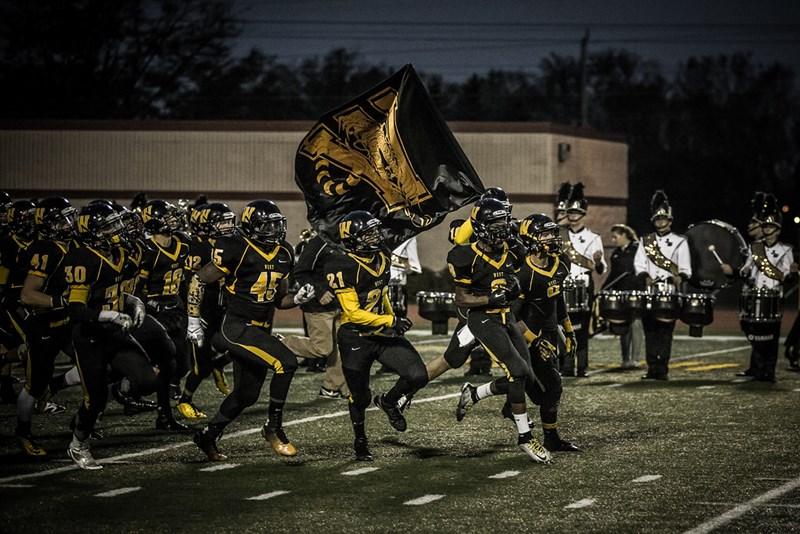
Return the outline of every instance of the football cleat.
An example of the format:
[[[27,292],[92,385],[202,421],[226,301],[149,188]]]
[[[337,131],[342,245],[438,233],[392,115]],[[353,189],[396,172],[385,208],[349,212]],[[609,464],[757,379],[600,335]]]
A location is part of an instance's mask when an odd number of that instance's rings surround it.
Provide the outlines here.
[[[37,403],[36,409],[39,413],[53,415],[62,413],[66,411],[66,406],[64,405],[49,401],[46,401],[42,403]]]
[[[373,461],[373,456],[368,447],[368,442],[366,438],[356,438],[354,442],[354,449],[357,461]]]
[[[230,394],[231,390],[229,385],[225,376],[224,370],[215,368],[212,370],[212,374],[214,381],[215,387],[221,394],[226,396]]]
[[[98,464],[91,453],[88,443],[88,441],[78,442],[74,438],[67,451],[68,455],[79,468],[86,470],[97,470],[104,469],[102,465]]]
[[[404,394],[398,399],[397,405],[398,409],[403,413],[408,409],[409,409],[412,403],[413,397],[408,394]]]
[[[550,463],[552,459],[550,452],[546,450],[536,438],[531,438],[529,441],[518,443],[518,448],[522,451],[533,461],[539,463]]]
[[[24,454],[30,457],[43,457],[47,456],[47,451],[35,442],[32,436],[30,435],[18,435],[16,436],[19,443]]]
[[[544,448],[551,452],[581,452],[581,449],[573,443],[562,439],[557,434],[554,436],[545,436],[543,443]]]
[[[390,424],[394,429],[400,432],[405,432],[407,428],[407,424],[405,418],[396,404],[386,404],[384,401],[385,394],[375,395],[373,399],[374,405],[380,409],[386,414]]]
[[[331,399],[337,399],[344,398],[339,390],[334,390],[326,388],[323,386],[321,386],[318,395],[320,398]]]
[[[199,409],[190,401],[188,402],[183,402],[179,403],[176,407],[178,411],[181,415],[187,419],[195,420],[205,418],[208,416]]]
[[[272,429],[265,425],[263,425],[261,432],[262,436],[270,445],[275,453],[281,456],[288,457],[295,457],[298,453],[296,447],[291,443],[282,428]]]
[[[206,430],[195,432],[193,439],[194,443],[205,453],[209,461],[217,462],[226,460],[227,456],[219,451],[217,447],[217,440],[212,437]]]
[[[177,421],[170,414],[169,416],[161,415],[158,416],[155,422],[155,428],[158,430],[173,432],[187,433],[192,431],[192,429],[186,425]]]
[[[455,415],[458,422],[462,421],[466,415],[467,411],[474,405],[475,391],[478,389],[469,382],[465,382],[462,386],[460,396],[457,405]]]

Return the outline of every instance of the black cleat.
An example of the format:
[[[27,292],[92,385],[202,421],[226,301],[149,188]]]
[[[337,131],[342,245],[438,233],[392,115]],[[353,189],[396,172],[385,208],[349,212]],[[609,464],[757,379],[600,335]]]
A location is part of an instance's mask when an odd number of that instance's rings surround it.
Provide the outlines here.
[[[159,415],[155,422],[155,428],[158,430],[173,432],[188,433],[192,432],[191,428],[179,422],[170,416],[165,416]]]
[[[216,439],[209,435],[207,431],[204,430],[195,432],[193,440],[196,445],[206,454],[208,460],[216,462],[226,460],[227,456],[218,451]]]
[[[549,452],[581,452],[581,449],[573,443],[562,439],[557,435],[552,437],[548,436],[544,438],[543,445]]]
[[[405,432],[407,428],[407,423],[400,409],[394,404],[388,404],[384,402],[384,394],[374,396],[373,401],[374,405],[380,409],[386,414],[390,424],[394,429],[400,432]]]
[[[735,376],[740,377],[754,377],[755,375],[754,371],[751,369],[747,369],[747,370],[739,372],[736,373]]]
[[[373,461],[373,456],[368,447],[368,442],[366,438],[356,438],[354,444],[354,449],[357,461]]]

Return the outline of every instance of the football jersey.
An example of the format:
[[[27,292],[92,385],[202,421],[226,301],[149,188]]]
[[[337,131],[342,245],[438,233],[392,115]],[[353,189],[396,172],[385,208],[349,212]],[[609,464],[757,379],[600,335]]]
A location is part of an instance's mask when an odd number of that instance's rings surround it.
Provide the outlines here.
[[[121,286],[123,293],[127,293],[132,295],[136,294],[138,284],[140,275],[140,267],[143,256],[144,245],[138,241],[133,245],[132,249],[127,251],[127,257],[123,272],[124,278]]]
[[[252,321],[267,323],[271,322],[276,304],[275,300],[281,283],[289,274],[293,267],[294,260],[291,246],[286,241],[266,250],[259,244],[243,236],[219,238],[214,244],[212,259],[215,266],[225,274],[224,290],[227,313]]]
[[[390,258],[380,250],[370,258],[362,257],[352,253],[340,254],[331,254],[325,265],[325,275],[328,285],[337,297],[342,309],[341,324],[361,332],[376,332],[385,327],[391,326],[394,316],[388,296],[388,288],[390,277]]]
[[[25,241],[12,234],[3,239],[0,243],[0,284],[4,289],[3,293],[5,301],[11,303],[18,303],[22,287],[28,272],[29,257],[28,250],[33,241]]]
[[[212,261],[212,256],[215,240],[202,238],[195,236],[191,236],[189,243],[189,248],[184,267],[184,282],[182,290],[182,298],[186,301],[186,292],[188,289],[188,283],[192,276],[204,266]],[[208,317],[208,313],[218,310],[222,303],[222,295],[220,289],[225,280],[222,280],[218,283],[206,284],[200,313],[201,317]]]
[[[37,240],[31,244],[28,250],[29,264],[27,275],[35,276],[43,279],[43,284],[39,291],[53,297],[66,296],[67,284],[64,275],[63,262],[69,250],[69,244],[50,240]],[[50,310],[33,310],[37,312],[45,312]]]
[[[183,270],[190,247],[180,239],[173,237],[168,246],[164,247],[158,244],[155,238],[148,239],[145,243],[140,264],[140,275],[142,286],[142,292],[146,299],[153,299],[177,302],[180,289],[183,278]]]
[[[505,244],[501,252],[487,253],[478,248],[476,243],[468,245],[457,245],[450,250],[447,257],[448,269],[456,286],[468,289],[470,293],[479,296],[489,295],[495,289],[509,285],[511,277],[519,271],[520,258]],[[488,311],[489,305],[470,309],[484,309]],[[507,311],[507,308],[500,308],[495,311]]]
[[[124,269],[127,259],[127,255],[124,250],[117,248],[111,253],[104,253],[87,246],[83,246],[70,249],[63,261],[63,271],[68,290],[68,300],[70,304],[79,303],[85,304],[89,310],[91,316],[95,316],[102,310],[124,312],[124,298],[122,288],[125,277]],[[101,329],[99,323],[82,325],[84,333],[96,332]]]
[[[520,283],[522,291],[520,297],[522,304],[519,316],[531,330],[537,333],[546,326],[552,327],[557,324],[557,308],[559,300],[562,299],[562,289],[564,281],[570,276],[570,262],[565,255],[552,254],[547,257],[546,267],[539,267],[534,264],[530,256],[526,257],[519,272]]]

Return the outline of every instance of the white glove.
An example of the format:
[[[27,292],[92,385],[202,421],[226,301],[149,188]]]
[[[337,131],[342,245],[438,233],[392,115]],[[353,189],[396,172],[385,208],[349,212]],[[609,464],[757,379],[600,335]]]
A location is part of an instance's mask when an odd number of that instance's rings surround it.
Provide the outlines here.
[[[303,304],[311,300],[315,297],[315,291],[314,286],[308,283],[301,287],[294,297],[294,303],[297,305]]]
[[[133,329],[139,328],[143,323],[146,313],[144,304],[138,297],[126,293],[125,298],[126,309],[130,310],[133,323]]]
[[[99,313],[98,320],[100,322],[109,322],[117,325],[121,328],[123,332],[127,332],[131,327],[133,323],[132,319],[128,314],[115,311],[104,310]]]
[[[193,344],[200,348],[204,345],[204,332],[201,318],[198,317],[188,316],[187,335],[187,339]]]

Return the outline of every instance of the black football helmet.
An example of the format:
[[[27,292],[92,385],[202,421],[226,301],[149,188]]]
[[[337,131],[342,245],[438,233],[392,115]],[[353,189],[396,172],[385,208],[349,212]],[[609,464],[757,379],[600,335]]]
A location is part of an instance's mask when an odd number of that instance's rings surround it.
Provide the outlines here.
[[[562,245],[562,240],[560,236],[560,227],[548,216],[542,213],[529,215],[521,221],[519,227],[519,236],[528,251],[532,253],[538,253],[543,252],[549,254],[556,254],[560,253]]]
[[[205,236],[205,229],[203,226],[203,221],[200,220],[201,213],[207,208],[208,204],[207,202],[202,204],[198,204],[191,207],[189,211],[188,227],[192,235]]]
[[[481,195],[480,199],[492,198],[497,200],[503,203],[507,208],[510,213],[513,207],[506,192],[502,188],[498,187],[490,187],[485,190]]]
[[[5,231],[7,224],[7,211],[10,206],[13,202],[12,197],[8,193],[4,191],[0,191],[0,231]]]
[[[508,206],[501,201],[493,198],[486,198],[478,201],[475,205],[470,216],[473,229],[475,236],[481,241],[495,248],[499,248],[511,238],[510,227],[510,212]]]
[[[111,206],[117,214],[122,218],[123,229],[120,236],[122,246],[129,251],[133,251],[136,247],[136,243],[145,237],[144,227],[141,215],[141,213],[124,206],[117,204]]]
[[[256,200],[247,204],[242,212],[240,227],[242,232],[245,236],[258,242],[269,245],[276,245],[285,239],[287,226],[286,220],[275,203],[268,200]]]
[[[198,217],[198,225],[202,233],[200,234],[215,239],[221,237],[233,235],[236,231],[236,216],[226,204],[214,202],[203,206]]]
[[[76,210],[66,198],[62,197],[49,197],[40,201],[36,208],[34,218],[37,232],[43,239],[61,241],[69,241],[74,235],[74,227]]]
[[[375,218],[370,212],[366,211],[357,210],[351,212],[340,221],[338,226],[339,232],[339,237],[342,244],[347,251],[357,254],[371,254],[380,251],[383,247],[383,242],[382,225],[379,219]]]
[[[19,200],[10,204],[6,212],[8,230],[22,239],[32,239],[35,235],[35,212],[36,204],[28,200]]]
[[[87,205],[80,209],[77,216],[76,233],[78,240],[85,245],[101,250],[107,251],[123,244],[123,233],[125,229],[122,215],[114,209],[110,203],[95,203]]]
[[[172,204],[163,200],[152,200],[147,202],[142,210],[141,214],[144,225],[144,229],[151,234],[158,234],[171,235],[180,228],[180,221],[178,215],[178,209]]]

